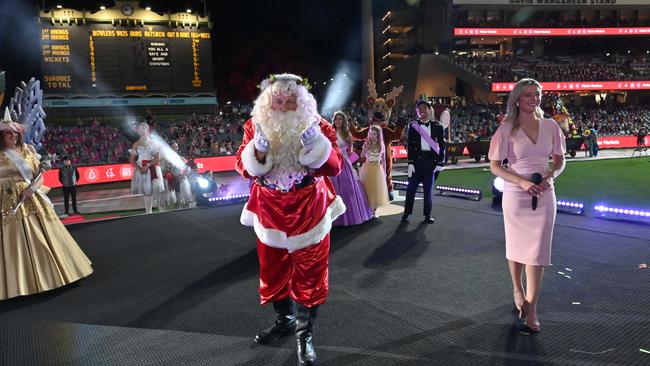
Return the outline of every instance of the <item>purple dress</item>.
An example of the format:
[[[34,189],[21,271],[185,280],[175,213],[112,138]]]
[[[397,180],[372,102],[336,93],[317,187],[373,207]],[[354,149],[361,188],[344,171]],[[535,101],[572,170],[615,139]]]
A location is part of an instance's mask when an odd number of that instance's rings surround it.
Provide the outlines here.
[[[359,180],[357,173],[353,167],[346,152],[349,145],[337,134],[338,143],[343,153],[343,169],[339,175],[335,177],[330,177],[336,192],[342,199],[346,207],[346,212],[338,217],[333,223],[334,226],[344,226],[357,225],[365,222],[371,219],[372,215],[363,186]]]

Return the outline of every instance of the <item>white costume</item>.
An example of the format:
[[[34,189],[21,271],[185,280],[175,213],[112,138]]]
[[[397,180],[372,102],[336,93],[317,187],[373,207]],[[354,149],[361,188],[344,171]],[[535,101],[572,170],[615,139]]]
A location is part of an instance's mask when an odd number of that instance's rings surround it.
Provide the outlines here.
[[[186,164],[183,168],[180,168],[172,166],[171,173],[174,175],[176,186],[178,186],[178,194],[176,195],[177,203],[180,205],[188,205],[195,200],[192,191],[188,176],[190,169]]]
[[[162,171],[159,165],[149,165],[149,170],[143,173],[138,169],[134,169],[131,185],[132,193],[137,194],[142,194],[146,196],[153,196],[154,200],[160,205],[160,203],[165,201],[162,198],[162,194],[164,190],[164,185],[162,177]],[[159,147],[150,140],[149,140],[146,145],[141,141],[138,145],[137,150],[134,152],[137,156],[136,163],[138,167],[142,167],[147,163],[155,159],[155,155],[159,153]]]

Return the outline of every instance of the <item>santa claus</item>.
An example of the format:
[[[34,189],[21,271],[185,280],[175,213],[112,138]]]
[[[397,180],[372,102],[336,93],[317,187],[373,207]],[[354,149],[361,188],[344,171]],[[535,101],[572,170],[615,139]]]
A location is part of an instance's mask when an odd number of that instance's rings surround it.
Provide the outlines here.
[[[259,291],[262,304],[272,303],[277,315],[274,325],[256,335],[256,343],[267,344],[280,337],[295,333],[298,346],[299,365],[313,365],[318,361],[311,341],[318,308],[325,302],[328,292],[328,263],[331,223],[346,210],[343,201],[337,196],[328,176],[337,176],[342,168],[342,156],[336,142],[336,134],[331,125],[318,115],[316,102],[305,79],[291,74],[279,74],[264,80],[260,86],[261,92],[254,105],[251,118],[244,125],[244,138],[237,153],[236,170],[246,178],[254,179],[249,200],[242,211],[241,224],[253,227],[257,236],[257,247],[260,263],[260,280]]]

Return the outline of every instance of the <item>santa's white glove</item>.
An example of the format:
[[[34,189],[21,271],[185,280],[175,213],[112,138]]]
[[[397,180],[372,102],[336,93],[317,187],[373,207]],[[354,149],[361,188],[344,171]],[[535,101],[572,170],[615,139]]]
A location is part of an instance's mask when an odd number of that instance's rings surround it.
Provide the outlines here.
[[[255,131],[253,141],[254,146],[256,150],[263,153],[267,153],[269,151],[270,145],[268,139],[262,130],[259,124],[256,124],[255,129]]]
[[[311,149],[320,134],[321,134],[321,130],[318,121],[306,129],[300,134],[301,143],[305,149]]]
[[[409,164],[408,167],[408,176],[410,179],[415,172],[415,168],[413,164]]]

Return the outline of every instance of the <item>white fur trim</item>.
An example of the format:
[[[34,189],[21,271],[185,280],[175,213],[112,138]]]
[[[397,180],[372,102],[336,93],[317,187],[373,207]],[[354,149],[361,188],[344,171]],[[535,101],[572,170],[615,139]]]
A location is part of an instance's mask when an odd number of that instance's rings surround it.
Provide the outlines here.
[[[267,154],[266,158],[266,162],[263,164],[259,162],[255,154],[255,150],[254,145],[252,139],[246,146],[242,152],[241,157],[242,163],[246,171],[252,176],[259,177],[263,176],[267,173],[272,169],[273,163],[271,157]]]
[[[312,149],[308,150],[307,151],[304,147],[299,154],[299,162],[303,165],[313,169],[317,169],[321,167],[329,158],[332,148],[332,144],[330,140],[321,133],[316,140]]]
[[[253,226],[258,239],[265,244],[272,247],[286,249],[290,252],[299,250],[320,242],[330,231],[332,226],[332,222],[339,216],[345,212],[346,208],[340,196],[337,196],[335,200],[329,205],[324,216],[318,224],[307,232],[298,235],[287,237],[286,233],[280,230],[269,228],[265,228],[260,222],[256,214],[248,209],[246,204],[244,207],[241,215],[240,222],[246,226]]]

